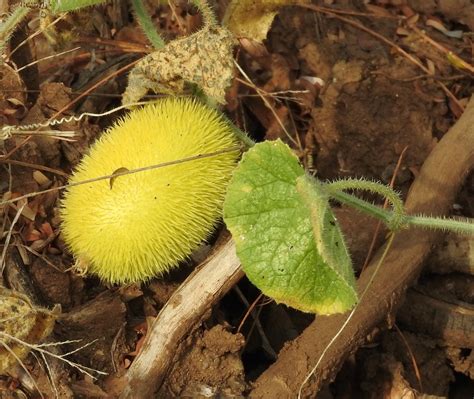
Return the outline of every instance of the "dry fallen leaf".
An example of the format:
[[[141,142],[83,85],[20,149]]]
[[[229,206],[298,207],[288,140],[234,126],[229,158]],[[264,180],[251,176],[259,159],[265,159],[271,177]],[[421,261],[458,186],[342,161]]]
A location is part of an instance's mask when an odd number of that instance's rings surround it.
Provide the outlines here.
[[[238,37],[243,37],[252,39],[256,41],[261,42],[265,39],[270,28],[274,18],[278,12],[279,8],[290,5],[310,3],[310,0],[264,0],[256,2],[249,0],[233,0],[228,7],[224,18],[224,22],[233,33]]]
[[[230,86],[233,76],[233,55],[234,39],[232,33],[223,27],[208,27],[190,36],[170,42],[162,49],[143,58],[130,73],[128,86],[123,96],[123,104],[135,103],[150,90],[156,93],[162,93],[178,95],[183,93],[185,82],[190,82],[199,86],[208,97],[221,104],[225,104],[225,91]]]
[[[35,307],[26,296],[0,286],[0,374],[6,373],[20,360],[26,357],[30,348],[8,337],[10,336],[29,344],[36,344],[48,336],[52,331],[58,309],[51,311]]]

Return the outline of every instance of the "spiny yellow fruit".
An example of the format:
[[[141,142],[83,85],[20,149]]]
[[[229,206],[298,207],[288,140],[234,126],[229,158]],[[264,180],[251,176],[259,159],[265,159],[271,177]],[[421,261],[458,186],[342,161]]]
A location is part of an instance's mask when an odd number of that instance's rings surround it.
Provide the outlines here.
[[[111,184],[110,179],[69,187],[61,204],[62,229],[65,240],[79,264],[87,266],[87,272],[97,275],[106,282],[121,283],[143,281],[167,271],[189,256],[194,249],[211,233],[222,211],[222,205],[228,181],[240,154],[236,151],[118,177]],[[228,123],[218,112],[196,101],[185,99],[166,99],[131,112],[106,131],[92,147],[70,179],[70,184],[112,174],[118,170],[129,170],[173,161],[235,147],[238,141]]]

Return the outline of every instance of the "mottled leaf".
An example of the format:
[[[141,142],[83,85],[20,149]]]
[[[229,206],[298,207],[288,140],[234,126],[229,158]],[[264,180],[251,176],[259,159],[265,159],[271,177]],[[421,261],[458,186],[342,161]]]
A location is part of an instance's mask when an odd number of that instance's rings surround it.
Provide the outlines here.
[[[225,93],[232,81],[234,68],[233,63],[233,54],[234,40],[233,36],[226,28],[218,27],[208,27],[192,35],[170,42],[162,49],[154,52],[140,60],[130,73],[128,86],[123,96],[123,104],[135,103],[150,90],[156,93],[160,93],[178,95],[183,93],[185,82],[190,82],[201,88],[204,94],[219,104],[225,104]]]

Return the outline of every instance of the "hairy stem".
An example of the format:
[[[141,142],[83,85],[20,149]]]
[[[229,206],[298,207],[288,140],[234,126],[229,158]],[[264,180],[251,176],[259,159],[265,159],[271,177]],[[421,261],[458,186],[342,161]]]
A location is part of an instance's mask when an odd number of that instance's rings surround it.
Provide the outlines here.
[[[192,3],[198,8],[202,15],[204,23],[204,27],[207,28],[213,27],[217,26],[217,19],[215,14],[208,2],[208,0],[192,0]]]
[[[423,216],[406,216],[405,220],[410,226],[415,227],[420,227],[435,230],[452,231],[459,234],[467,234],[474,235],[474,223],[465,219],[464,221],[460,220],[445,218],[440,218]]]
[[[101,3],[105,3],[106,0],[52,0],[50,3],[51,10],[54,14],[68,12],[77,10],[86,7],[96,5]]]
[[[237,137],[247,148],[252,148],[255,144],[255,143],[245,132],[240,129],[229,119],[224,115],[223,116],[232,129],[234,133]]]
[[[386,210],[380,207],[358,198],[354,196],[341,191],[335,191],[329,193],[330,196],[340,202],[348,205],[360,211],[368,214],[381,220],[391,229],[391,222],[393,221],[394,213]]]
[[[17,27],[29,13],[32,10],[28,7],[18,6],[5,18],[5,20],[0,23],[0,56],[3,56],[8,42],[11,36]]]
[[[340,180],[324,184],[324,186],[329,196],[338,199],[336,196],[344,190],[363,190],[378,194],[387,199],[391,203],[393,211],[391,218],[387,223],[390,229],[395,231],[402,228],[405,222],[405,211],[403,203],[399,195],[391,188],[383,184],[376,182],[363,179],[358,179],[350,178],[348,179]]]
[[[330,190],[328,193],[331,197],[342,203],[346,204],[381,220],[388,226],[390,230],[398,230],[410,227],[419,227],[433,230],[452,231],[461,234],[474,234],[474,223],[468,219],[460,220],[445,218],[430,217],[421,215],[415,215],[411,216],[403,214],[401,215],[394,211],[388,211],[368,202],[346,193],[342,191],[336,191]],[[345,181],[339,181],[341,187]],[[328,184],[323,185],[326,189]]]
[[[164,41],[157,31],[155,26],[153,22],[142,1],[143,0],[133,0],[131,1],[134,13],[141,27],[149,40],[156,50],[162,49],[165,45]]]

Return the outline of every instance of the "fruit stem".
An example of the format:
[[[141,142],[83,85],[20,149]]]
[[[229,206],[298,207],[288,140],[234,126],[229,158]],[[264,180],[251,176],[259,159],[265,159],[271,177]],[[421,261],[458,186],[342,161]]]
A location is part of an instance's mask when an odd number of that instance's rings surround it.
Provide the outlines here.
[[[245,132],[240,129],[228,118],[224,115],[223,116],[225,119],[225,121],[232,129],[237,138],[248,148],[254,147],[255,143]]]

